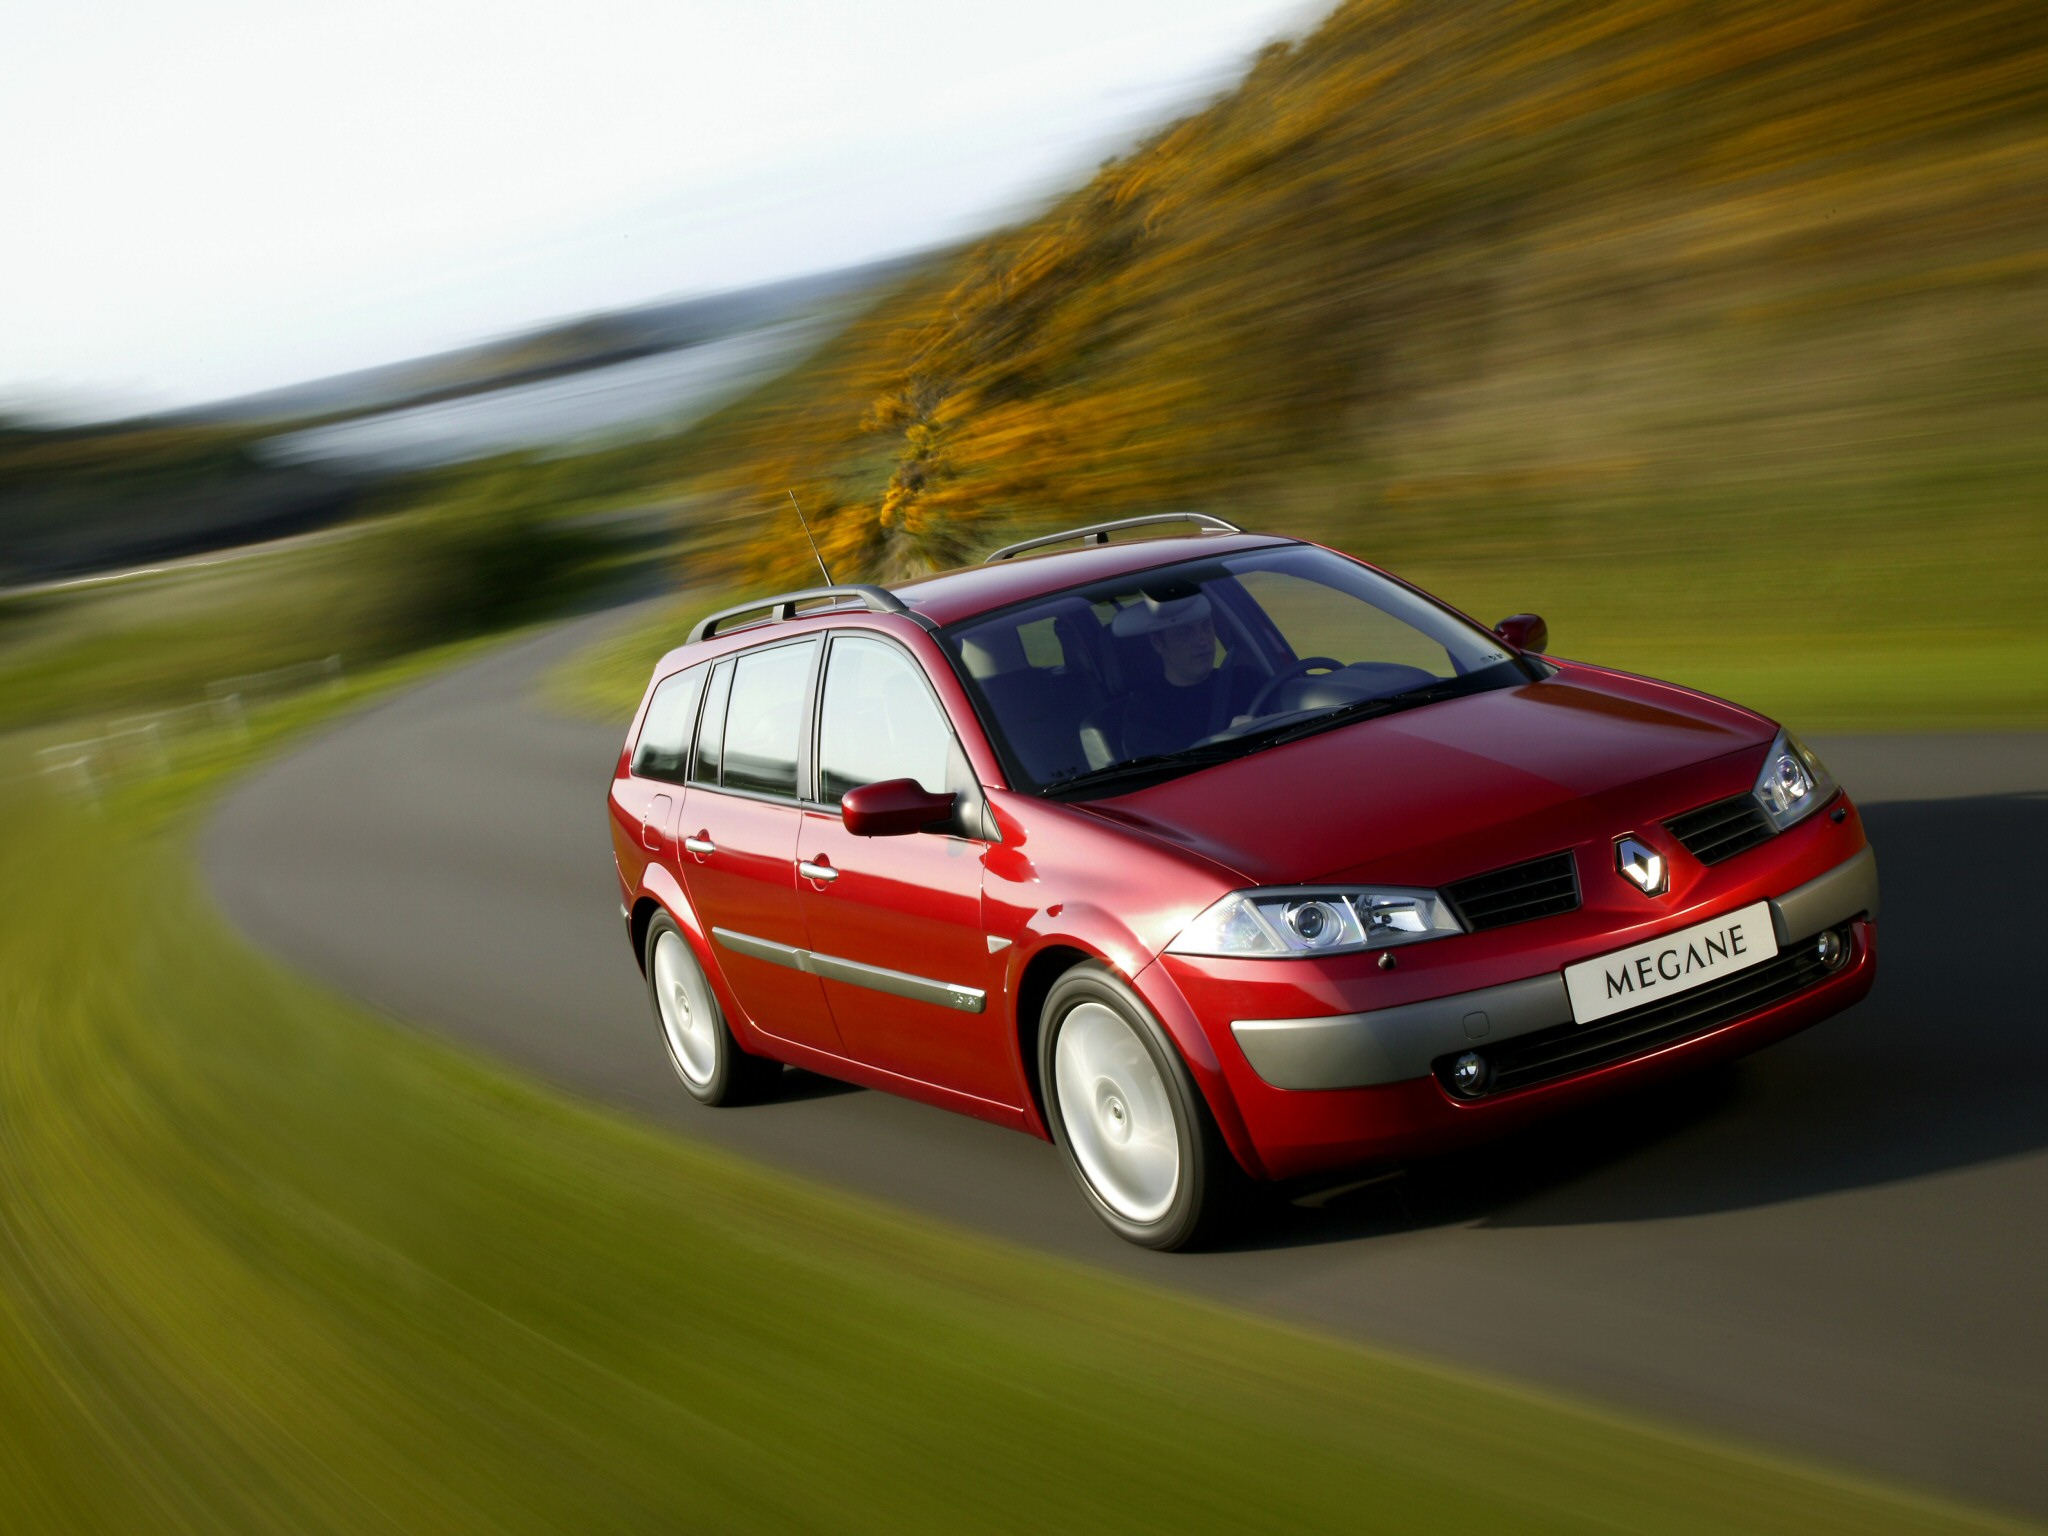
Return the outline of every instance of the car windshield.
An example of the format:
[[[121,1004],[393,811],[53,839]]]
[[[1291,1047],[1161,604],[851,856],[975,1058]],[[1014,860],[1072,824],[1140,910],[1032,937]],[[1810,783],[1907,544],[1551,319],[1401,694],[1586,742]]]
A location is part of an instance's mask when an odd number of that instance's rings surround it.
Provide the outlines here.
[[[1016,787],[1064,797],[1117,793],[1360,718],[1528,681],[1535,675],[1497,638],[1362,565],[1313,546],[1294,545],[1180,563],[1061,592],[954,626],[943,636],[974,691]]]

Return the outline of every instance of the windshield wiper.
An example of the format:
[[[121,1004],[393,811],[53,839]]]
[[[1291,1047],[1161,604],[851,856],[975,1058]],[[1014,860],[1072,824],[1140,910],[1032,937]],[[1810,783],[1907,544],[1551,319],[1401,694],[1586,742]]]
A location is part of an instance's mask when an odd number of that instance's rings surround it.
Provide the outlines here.
[[[1039,792],[1043,797],[1129,778],[1189,771],[1242,755],[1251,748],[1242,739],[1227,742],[1207,744],[1171,752],[1151,754],[1065,775],[1046,784]]]
[[[1296,741],[1351,722],[1392,713],[1473,691],[1469,678],[1455,678],[1397,694],[1356,701],[1267,733],[1251,732],[1173,752],[1156,753],[1070,774],[1048,783],[1039,792],[1044,797],[1130,778],[1186,772]]]
[[[1269,734],[1253,738],[1255,749],[1261,750],[1299,740],[1348,723],[1392,713],[1472,691],[1468,678],[1455,678],[1397,694],[1356,701]]]

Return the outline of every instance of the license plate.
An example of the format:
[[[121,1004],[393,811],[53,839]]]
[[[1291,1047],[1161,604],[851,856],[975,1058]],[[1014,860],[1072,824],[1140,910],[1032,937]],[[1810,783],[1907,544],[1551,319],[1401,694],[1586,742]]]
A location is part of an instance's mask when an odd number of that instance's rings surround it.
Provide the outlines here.
[[[1659,938],[1566,967],[1563,973],[1574,1019],[1579,1025],[1669,998],[1773,958],[1778,952],[1768,901],[1758,903]]]

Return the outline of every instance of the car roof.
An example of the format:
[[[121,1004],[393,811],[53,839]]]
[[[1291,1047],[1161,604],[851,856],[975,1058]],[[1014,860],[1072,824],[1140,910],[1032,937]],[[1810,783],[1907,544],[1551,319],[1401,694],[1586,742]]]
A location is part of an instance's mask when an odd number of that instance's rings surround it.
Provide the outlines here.
[[[1136,540],[1026,556],[948,571],[890,586],[892,593],[917,613],[941,627],[1062,590],[1207,555],[1220,554],[1301,542],[1277,535],[1240,533],[1223,535],[1205,534]]]

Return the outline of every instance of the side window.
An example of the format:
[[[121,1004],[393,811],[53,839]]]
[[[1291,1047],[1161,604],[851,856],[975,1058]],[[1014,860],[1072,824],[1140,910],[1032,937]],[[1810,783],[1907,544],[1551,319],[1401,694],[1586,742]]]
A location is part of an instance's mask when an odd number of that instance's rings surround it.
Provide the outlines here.
[[[713,671],[701,723],[698,730],[694,760],[689,782],[715,787],[719,784],[722,749],[734,663],[728,659],[717,663]]]
[[[835,639],[829,658],[821,707],[819,734],[820,799],[834,806],[851,788],[891,779],[912,778],[930,793],[946,791],[954,743],[950,728],[915,662],[893,646],[877,640],[845,636]]]
[[[797,770],[807,688],[819,642],[814,640],[742,654],[736,661],[723,743],[722,785],[725,789],[789,796],[797,793]]]
[[[709,667],[700,664],[663,681],[655,691],[644,720],[632,762],[632,771],[637,775],[679,783],[684,777],[697,711]]]

